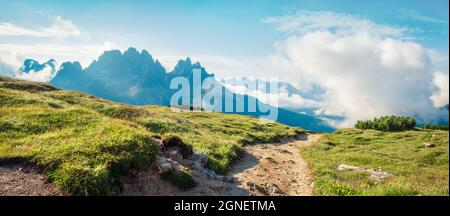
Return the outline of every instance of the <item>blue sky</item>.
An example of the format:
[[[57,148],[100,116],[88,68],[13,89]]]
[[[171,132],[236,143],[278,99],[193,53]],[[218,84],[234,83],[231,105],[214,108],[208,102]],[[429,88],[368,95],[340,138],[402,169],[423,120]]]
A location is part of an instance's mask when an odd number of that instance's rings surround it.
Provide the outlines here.
[[[103,41],[111,41],[125,47],[130,46],[147,49],[156,55],[220,55],[240,57],[265,55],[273,50],[273,42],[283,37],[282,33],[275,31],[273,26],[260,21],[269,16],[280,16],[291,12],[295,10],[328,11],[340,12],[362,16],[377,23],[414,28],[418,30],[414,35],[419,42],[425,46],[445,51],[448,49],[448,1],[444,0],[420,1],[325,1],[321,0],[311,1],[298,1],[256,0],[240,1],[236,0],[226,1],[204,1],[200,0],[180,1],[85,1],[32,1],[8,1],[0,0],[0,22],[6,22],[30,28],[36,28],[42,26],[47,26],[51,23],[54,16],[60,16],[73,22],[76,26],[90,35],[90,39],[85,39],[85,43],[99,43]]]
[[[217,77],[232,77],[241,76],[278,78],[306,92],[311,86],[318,85],[324,90],[316,101],[308,101],[300,95],[293,96],[280,94],[279,100],[296,108],[313,108],[318,115],[340,115],[346,117],[344,122],[328,122],[337,127],[351,126],[356,120],[391,114],[406,114],[430,121],[440,118],[442,113],[436,108],[449,103],[449,54],[448,50],[449,4],[447,0],[384,0],[374,1],[334,0],[274,0],[170,1],[106,1],[100,0],[54,1],[44,0],[12,1],[0,0],[0,74],[41,81],[49,81],[56,71],[37,72],[25,75],[17,71],[25,58],[32,58],[42,62],[54,57],[59,64],[66,61],[80,61],[85,68],[105,50],[118,49],[124,50],[131,46],[139,49],[146,49],[170,71],[179,59],[189,57],[195,61],[200,61],[207,71],[215,73]]]

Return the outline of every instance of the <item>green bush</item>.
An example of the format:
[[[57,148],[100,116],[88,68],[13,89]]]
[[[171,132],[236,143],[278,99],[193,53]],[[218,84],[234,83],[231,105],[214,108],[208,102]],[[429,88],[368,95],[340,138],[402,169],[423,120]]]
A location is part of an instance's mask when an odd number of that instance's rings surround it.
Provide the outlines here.
[[[395,116],[391,115],[393,116],[384,116],[379,118],[375,118],[372,120],[368,120],[364,121],[358,120],[356,124],[355,123],[355,128],[364,130],[371,129],[381,131],[402,131],[409,130],[413,129],[416,125],[416,119],[409,117]]]
[[[162,137],[162,141],[163,147],[178,147],[179,150],[181,154],[184,159],[189,158],[193,153],[193,149],[192,145],[184,143],[184,142],[178,135],[172,134],[168,133],[170,134],[164,134]]]
[[[161,177],[162,179],[170,182],[180,189],[185,190],[196,186],[197,183],[193,180],[192,175],[187,171],[177,171],[173,169],[161,173]]]
[[[426,123],[423,127],[424,129],[439,130],[447,130],[447,131],[449,130],[449,126],[447,125],[433,125]]]

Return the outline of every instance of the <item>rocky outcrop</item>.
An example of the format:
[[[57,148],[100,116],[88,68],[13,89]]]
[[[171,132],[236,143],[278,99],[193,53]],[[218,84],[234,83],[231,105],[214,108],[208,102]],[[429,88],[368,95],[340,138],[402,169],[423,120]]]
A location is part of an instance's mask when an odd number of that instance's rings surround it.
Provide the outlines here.
[[[344,171],[349,170],[363,172],[367,172],[369,175],[369,179],[376,181],[380,181],[386,178],[393,176],[393,174],[386,172],[380,169],[377,170],[373,169],[355,166],[344,164],[339,164],[337,168],[338,171]]]

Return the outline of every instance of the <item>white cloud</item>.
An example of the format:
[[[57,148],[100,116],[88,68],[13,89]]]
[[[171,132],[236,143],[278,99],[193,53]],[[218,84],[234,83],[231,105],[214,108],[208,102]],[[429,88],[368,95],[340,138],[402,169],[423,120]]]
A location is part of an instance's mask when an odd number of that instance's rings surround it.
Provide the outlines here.
[[[327,120],[336,127],[350,127],[358,120],[393,114],[414,116],[420,121],[434,122],[449,115],[436,107],[448,103],[448,54],[428,49],[411,39],[411,35],[416,29],[378,24],[364,18],[341,13],[300,11],[288,16],[264,18],[264,22],[276,25],[278,30],[287,33],[285,39],[276,42],[274,54],[261,58],[246,59],[212,56],[196,56],[191,59],[199,59],[208,71],[218,73],[218,77],[233,76],[248,76],[277,77],[283,82],[298,83],[302,86],[320,85],[326,92],[320,97],[321,101],[308,101],[302,96],[279,95],[280,107],[310,107],[315,109],[315,114],[321,115],[343,116],[344,120]],[[246,90],[229,87],[237,92]],[[258,92],[248,92],[248,94],[256,96]],[[181,57],[176,56],[172,62]]]
[[[9,63],[18,69],[26,58],[31,58],[39,61],[44,62],[52,58],[57,60],[60,63],[68,61],[79,61],[84,66],[88,65],[102,53],[107,50],[118,48],[117,44],[107,41],[100,44],[85,44],[76,46],[76,45],[48,44],[20,45],[22,44],[4,44],[0,43],[0,56],[5,59],[4,61]]]
[[[62,39],[70,37],[79,37],[88,34],[81,32],[79,28],[69,20],[65,19],[59,15],[53,18],[53,23],[46,27],[32,29],[5,22],[0,23],[0,37],[8,37],[15,38],[16,43],[0,43],[0,55],[4,64],[13,69],[16,77],[29,80],[46,82],[52,78],[54,71],[47,68],[41,71],[32,71],[28,73],[23,73],[18,70],[22,65],[24,60],[30,58],[44,63],[50,59],[55,59],[61,63],[68,61],[78,61],[84,66],[86,66],[99,56],[103,51],[110,50],[118,47],[114,43],[106,41],[102,43],[87,44],[85,41],[75,41],[71,40],[70,43]],[[32,43],[23,37],[31,37],[38,38],[39,43]],[[57,64],[56,69],[59,67]]]
[[[24,72],[16,74],[16,78],[33,81],[42,82],[47,82],[51,80],[56,72],[55,69],[47,65],[42,69],[43,70],[37,71],[32,70],[26,73]]]
[[[37,29],[31,29],[23,27],[10,23],[0,22],[0,36],[25,36],[36,37],[55,38],[76,37],[81,35],[81,33],[77,26],[74,25],[70,20],[66,20],[60,16],[56,16],[52,25],[51,26]]]
[[[80,30],[69,20],[66,20],[59,16],[54,17],[54,22],[51,27],[43,28],[42,27],[41,32],[49,37],[55,37],[62,38],[72,36],[80,36],[81,34]]]
[[[432,100],[435,106],[441,107],[445,105],[449,104],[449,76],[450,75],[439,72],[435,73],[433,81],[436,87],[436,89],[434,93],[431,97]]]
[[[291,15],[276,17],[268,17],[262,20],[263,22],[271,24],[276,24],[279,31],[287,32],[293,34],[303,34],[316,31],[331,31],[336,34],[363,33],[367,33],[373,35],[398,37],[403,36],[408,32],[414,31],[413,29],[384,25],[376,24],[365,18],[341,13],[336,13],[329,11],[297,11]]]
[[[324,105],[321,102],[313,99],[305,98],[301,95],[296,93],[291,92],[287,89],[282,86],[278,85],[274,92],[266,92],[262,89],[252,88],[246,85],[247,84],[256,87],[257,83],[266,84],[265,80],[270,84],[270,78],[265,79],[261,77],[256,78],[248,77],[235,77],[227,79],[222,78],[222,85],[234,92],[239,94],[248,95],[257,98],[261,101],[268,104],[285,108],[299,109],[306,108],[318,108]],[[269,98],[277,98],[277,100],[269,100]]]
[[[298,77],[320,85],[325,88],[324,107],[318,111],[322,113],[342,114],[347,120],[340,122],[333,122],[339,127],[345,127],[352,126],[356,120],[392,114],[412,115],[422,120],[430,121],[437,120],[442,113],[435,108],[430,98],[433,94],[433,89],[436,83],[448,87],[448,79],[444,80],[440,77],[433,79],[435,74],[434,65],[436,56],[416,42],[401,39],[407,37],[408,29],[376,24],[366,19],[349,15],[329,12],[307,12],[301,11],[292,15],[280,17],[265,18],[265,22],[276,24],[279,30],[287,32],[289,36],[284,40],[276,43],[276,53],[271,57],[284,64],[281,68],[287,69],[282,73],[290,77]],[[448,94],[440,97],[448,100]]]
[[[423,15],[414,10],[401,10],[400,12],[400,16],[403,18],[417,20],[417,21],[430,22],[435,23],[448,24],[448,21],[443,20],[434,18],[429,16]]]
[[[0,22],[0,36],[26,36],[41,37],[43,36],[41,32],[25,28],[9,23]]]

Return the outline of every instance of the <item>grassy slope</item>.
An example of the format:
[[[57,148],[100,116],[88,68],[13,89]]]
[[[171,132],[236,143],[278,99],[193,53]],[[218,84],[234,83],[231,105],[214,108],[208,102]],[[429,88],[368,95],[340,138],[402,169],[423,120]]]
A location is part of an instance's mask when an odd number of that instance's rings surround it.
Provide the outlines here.
[[[315,193],[319,195],[449,195],[449,146],[448,131],[416,130],[401,132],[381,132],[372,130],[342,129],[323,137],[320,142],[310,147],[301,149],[301,153],[310,163],[313,169],[315,178]],[[355,171],[337,171],[336,167],[341,163],[383,170],[395,175],[380,182],[373,181],[368,179],[368,174]],[[426,148],[422,145],[425,141],[436,144],[436,148]]]
[[[232,161],[237,158],[242,143],[250,144],[256,142],[273,142],[284,136],[294,135],[301,130],[276,123],[265,123],[255,118],[242,116],[200,112],[174,112],[170,108],[153,106],[135,107],[103,100],[89,95],[71,91],[63,91],[41,83],[21,81],[0,77],[0,160],[21,159],[35,163],[45,168],[47,178],[63,190],[71,194],[107,194],[118,178],[130,169],[147,167],[154,159],[159,146],[149,137],[169,134],[177,134],[187,143],[192,144],[195,151],[209,155],[209,167],[222,173],[227,171]]]

